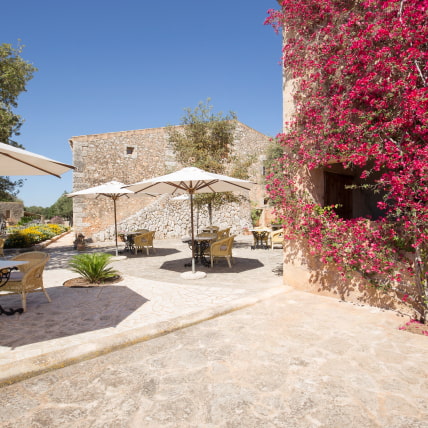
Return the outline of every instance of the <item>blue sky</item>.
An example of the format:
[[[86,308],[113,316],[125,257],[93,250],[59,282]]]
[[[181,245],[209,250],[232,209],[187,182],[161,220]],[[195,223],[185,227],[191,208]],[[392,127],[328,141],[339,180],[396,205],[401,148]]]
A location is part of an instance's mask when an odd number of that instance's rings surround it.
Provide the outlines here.
[[[26,120],[17,139],[26,149],[65,163],[72,163],[72,155],[68,141],[72,136],[158,127],[179,124],[186,107],[193,108],[209,97],[215,112],[235,112],[241,122],[269,136],[275,136],[282,129],[281,66],[281,37],[263,23],[269,9],[278,7],[276,0],[192,0],[172,1],[124,0],[120,2],[107,0],[76,0],[69,2],[54,0],[22,0],[18,2],[6,2],[2,6],[2,23],[0,27],[0,43],[10,43],[17,47],[18,38],[25,47],[21,56],[38,68],[25,93],[20,96],[17,112]],[[66,173],[61,179],[44,176],[27,178],[18,196],[26,206],[51,206],[63,192],[72,190],[72,173]],[[135,177],[135,183],[143,178]]]

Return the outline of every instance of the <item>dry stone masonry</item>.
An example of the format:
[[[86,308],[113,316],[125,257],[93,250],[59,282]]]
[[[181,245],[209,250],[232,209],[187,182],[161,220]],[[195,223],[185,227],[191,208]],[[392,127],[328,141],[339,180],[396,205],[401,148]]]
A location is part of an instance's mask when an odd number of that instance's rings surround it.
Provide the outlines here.
[[[155,238],[160,239],[183,237],[190,236],[190,209],[188,200],[174,200],[168,195],[164,195],[132,216],[119,223],[118,228],[119,233],[127,233],[142,228],[156,231]],[[241,233],[243,229],[251,227],[251,220],[248,215],[249,209],[249,203],[234,203],[228,204],[217,209],[213,209],[212,216],[212,223],[222,228],[231,227],[231,234],[237,234]],[[199,209],[195,207],[194,214],[195,231],[200,228],[209,224],[209,217],[207,208],[203,208]],[[96,241],[114,240],[114,225],[108,228],[92,235],[92,239]]]
[[[182,167],[177,161],[166,128],[146,129],[72,137],[69,141],[73,152],[73,163],[76,168],[73,174],[73,192],[114,180],[129,184],[172,172]],[[187,200],[174,201],[167,195],[154,197],[149,195],[133,195],[128,198],[124,196],[117,201],[118,230],[124,232],[141,228],[156,230],[156,238],[169,237],[181,237],[189,234],[190,214],[189,204]],[[99,196],[96,200],[82,197],[73,197],[73,206],[74,228],[76,233],[82,233],[88,238],[101,241],[113,239],[113,202],[108,198]],[[233,151],[233,155],[242,160],[250,158],[254,159],[254,163],[249,169],[250,180],[262,184],[263,160],[270,138],[237,121]],[[258,183],[250,193],[249,201],[238,204],[229,204],[219,209],[213,209],[213,222],[221,227],[231,227],[231,233],[240,233],[243,228],[251,227],[250,207],[263,205],[264,190],[263,185]],[[203,226],[209,223],[207,210],[202,209],[196,213],[199,226]]]

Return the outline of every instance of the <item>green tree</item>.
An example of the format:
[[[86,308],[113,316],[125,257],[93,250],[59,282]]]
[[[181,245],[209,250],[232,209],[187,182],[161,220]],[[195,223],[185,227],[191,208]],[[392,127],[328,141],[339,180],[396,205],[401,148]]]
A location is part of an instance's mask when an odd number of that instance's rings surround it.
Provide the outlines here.
[[[42,207],[38,206],[30,206],[28,207],[24,206],[25,217],[28,219],[35,220],[33,219],[39,220],[43,219],[48,218],[49,210],[49,208]]]
[[[54,216],[59,216],[71,220],[73,215],[73,204],[72,199],[66,196],[67,192],[64,192],[58,199],[47,211],[46,215],[50,218]]]
[[[36,215],[42,216],[46,216],[46,210],[48,209],[40,206],[25,206],[24,209],[25,212],[30,213]]]
[[[195,109],[185,108],[185,114],[182,118],[180,127],[169,126],[168,131],[168,137],[173,146],[178,161],[184,166],[194,166],[204,170],[220,174],[225,174],[228,168],[233,171],[232,163],[238,166],[238,161],[233,157],[232,152],[237,116],[233,111],[225,115],[221,112],[214,114],[209,97],[206,102],[200,102]],[[220,193],[218,194],[201,194],[195,196],[195,203],[200,206],[207,203],[211,222],[211,211],[213,206],[217,206],[238,199],[230,193]],[[246,178],[242,165],[234,170],[240,172],[240,178]]]
[[[266,159],[264,163],[265,171],[265,175],[275,174],[275,170],[276,170],[275,166],[279,159],[284,156],[284,149],[282,145],[276,140],[272,140],[266,150]]]
[[[47,217],[45,218],[50,219],[55,216],[59,216],[71,221],[73,214],[73,204],[72,199],[67,197],[66,194],[69,193],[65,191],[57,200],[54,204],[49,207],[33,206],[24,207],[24,209],[27,213]]]
[[[23,182],[23,180],[19,180],[14,182],[10,181],[7,177],[0,177],[0,201],[5,202],[14,202],[19,200],[16,196],[18,192],[17,187],[21,186]]]
[[[195,109],[187,108],[184,109],[186,113],[181,120],[182,127],[169,127],[168,131],[169,139],[173,144],[178,161],[185,166],[194,166],[215,173],[224,173],[230,157],[233,144],[237,115],[231,111],[226,115],[220,112],[216,114],[212,113],[212,108],[209,97],[205,103],[200,102]]]
[[[21,58],[23,46],[19,44],[17,48],[13,48],[11,44],[0,44],[0,142],[19,147],[23,147],[11,139],[15,135],[19,135],[19,131],[23,121],[20,115],[16,114],[14,110],[18,105],[17,100],[20,94],[26,91],[26,84],[33,77],[33,73],[37,70],[34,66]],[[15,196],[18,188],[22,186],[22,180],[13,182],[8,179],[3,177],[0,181],[0,200],[10,200],[11,195]]]

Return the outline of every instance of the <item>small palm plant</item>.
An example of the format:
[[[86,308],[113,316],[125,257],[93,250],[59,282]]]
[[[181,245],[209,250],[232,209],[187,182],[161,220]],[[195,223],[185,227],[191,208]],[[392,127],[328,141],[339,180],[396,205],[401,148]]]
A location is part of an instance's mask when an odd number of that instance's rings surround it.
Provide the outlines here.
[[[118,276],[118,272],[112,268],[107,266],[109,263],[112,255],[105,253],[92,253],[90,254],[87,253],[83,254],[79,254],[72,257],[69,264],[72,271],[79,274],[91,283],[100,283],[112,278]]]

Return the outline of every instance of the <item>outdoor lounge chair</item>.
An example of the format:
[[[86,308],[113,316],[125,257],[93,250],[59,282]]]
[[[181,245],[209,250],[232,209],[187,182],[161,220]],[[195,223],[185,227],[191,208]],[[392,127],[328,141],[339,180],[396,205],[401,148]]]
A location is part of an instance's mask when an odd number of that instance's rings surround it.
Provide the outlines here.
[[[52,302],[43,284],[43,272],[46,264],[50,257],[47,253],[34,251],[34,252],[23,253],[12,258],[11,260],[22,261],[27,261],[29,262],[18,266],[19,272],[12,272],[9,281],[0,289],[1,293],[5,291],[9,294],[20,294],[22,301],[23,311],[26,312],[26,297],[28,293],[39,291],[43,291],[48,301]]]
[[[210,247],[210,251],[211,267],[213,267],[215,257],[216,258],[226,258],[228,264],[230,269],[233,266],[231,265],[232,259],[232,252],[233,242],[235,237],[233,234],[232,236],[213,242]]]
[[[140,250],[146,249],[147,255],[149,255],[149,248],[152,248],[154,252],[156,252],[154,248],[153,241],[155,233],[155,231],[150,231],[145,233],[144,233],[134,236],[134,240],[135,254]]]
[[[274,245],[281,245],[283,248],[284,238],[284,232],[282,228],[281,229],[275,230],[271,232],[271,237],[270,235],[271,243],[271,249],[275,248],[274,247]]]

